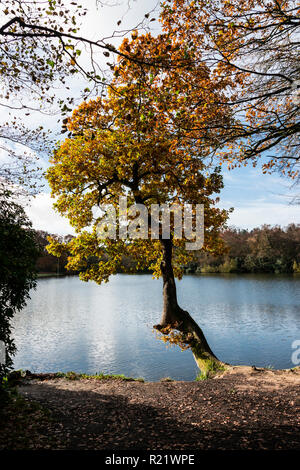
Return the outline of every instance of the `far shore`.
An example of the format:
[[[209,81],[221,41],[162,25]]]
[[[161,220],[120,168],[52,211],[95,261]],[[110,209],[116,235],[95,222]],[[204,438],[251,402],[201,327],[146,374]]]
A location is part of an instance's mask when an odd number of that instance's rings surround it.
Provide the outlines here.
[[[63,277],[74,276],[78,276],[78,274],[70,273],[49,273],[45,272],[47,273],[37,273],[37,277],[38,279],[42,278],[55,277]]]
[[[300,279],[300,273],[294,273],[286,272],[288,273],[258,272],[254,273],[244,272],[234,272],[230,273],[224,272],[212,272],[202,273],[196,272],[198,273],[184,273],[183,276],[194,276],[198,277],[205,276],[222,276],[226,275],[227,276],[263,276],[263,275],[275,277],[287,276],[291,277],[295,277]],[[61,277],[59,278],[74,276],[78,277],[79,273],[44,273],[37,273],[37,279],[46,278],[56,278]],[[133,273],[129,272],[120,272],[116,274],[137,275],[151,275],[151,272],[137,272]]]

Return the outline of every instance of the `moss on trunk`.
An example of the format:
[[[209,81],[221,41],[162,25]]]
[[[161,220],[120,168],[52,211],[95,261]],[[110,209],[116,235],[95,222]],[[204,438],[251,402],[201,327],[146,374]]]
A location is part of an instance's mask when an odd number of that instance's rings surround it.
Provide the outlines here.
[[[219,371],[225,369],[225,364],[217,358],[209,346],[202,330],[188,312],[184,310],[178,305],[175,281],[172,264],[172,251],[173,247],[172,240],[161,240],[163,252],[163,259],[161,264],[161,268],[163,280],[163,311],[160,325],[153,326],[171,343],[177,344],[184,349],[191,348],[193,354],[196,362],[202,374],[206,376],[210,376]]]

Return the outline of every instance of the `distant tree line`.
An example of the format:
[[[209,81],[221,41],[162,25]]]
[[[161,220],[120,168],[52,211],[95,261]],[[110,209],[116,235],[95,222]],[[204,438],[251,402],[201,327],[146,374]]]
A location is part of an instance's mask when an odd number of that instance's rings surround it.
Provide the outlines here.
[[[229,228],[222,233],[222,237],[226,243],[228,250],[226,254],[216,257],[206,252],[199,252],[196,256],[196,261],[185,268],[186,273],[264,273],[300,273],[300,224],[291,224],[284,228],[277,226],[264,225],[259,228],[255,228],[251,230],[242,230],[235,228]]]
[[[38,274],[51,274],[56,275],[77,274],[77,271],[71,271],[66,268],[68,260],[68,253],[63,251],[61,256],[57,257],[51,254],[47,251],[46,246],[49,244],[48,239],[49,236],[53,237],[61,243],[67,243],[73,239],[73,235],[61,236],[40,230],[35,231],[36,242],[39,248],[39,256],[36,262],[36,270]],[[132,272],[137,272],[134,260],[127,256],[123,256],[119,272],[123,272],[127,273]],[[100,259],[95,256],[89,256],[87,259],[87,267],[99,263]],[[108,260],[108,255],[104,255],[101,260]],[[145,272],[142,269],[141,272]]]
[[[195,260],[185,267],[185,273],[300,273],[300,224],[291,224],[286,227],[263,225],[262,227],[249,230],[233,228],[229,228],[221,234],[227,246],[227,252],[220,256],[214,256],[207,252],[200,251],[195,256]],[[63,253],[60,259],[49,253],[46,248],[48,242],[47,237],[51,234],[37,229],[36,234],[36,240],[40,248],[40,255],[37,260],[36,267],[38,273],[59,274],[71,274],[66,268],[68,254]],[[123,256],[121,272],[136,272],[135,262],[127,256]],[[54,235],[65,243],[72,239],[72,235],[61,237]],[[95,257],[91,257],[88,261],[89,265],[100,261]]]
[[[39,248],[39,256],[36,262],[36,269],[38,274],[71,274],[66,268],[67,260],[67,255],[63,254],[60,258],[54,256],[47,251],[46,247],[49,243],[47,237],[53,235],[45,231],[40,230],[36,230],[35,233],[36,242]],[[68,242],[73,236],[72,235],[62,236],[55,235],[56,238],[63,242]]]

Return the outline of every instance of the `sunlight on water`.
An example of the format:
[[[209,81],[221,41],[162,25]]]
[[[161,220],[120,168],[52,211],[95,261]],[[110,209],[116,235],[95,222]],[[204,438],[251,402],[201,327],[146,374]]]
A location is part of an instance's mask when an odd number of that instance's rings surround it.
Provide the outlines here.
[[[159,322],[162,305],[162,282],[152,279],[151,275],[130,275],[120,274],[113,277],[108,284],[98,286],[94,283],[85,283],[74,277],[40,279],[26,308],[15,316],[13,323],[15,340],[18,349],[13,367],[39,372],[71,371],[93,373],[102,371],[108,373],[121,373],[134,377],[143,377],[147,380],[157,380],[167,376],[180,380],[194,380],[197,373],[197,368],[190,350],[182,352],[179,348],[168,348],[156,338],[151,326]],[[293,367],[291,360],[293,340],[300,339],[300,277],[257,275],[191,275],[178,282],[178,294],[180,305],[190,313],[203,329],[210,344],[217,356],[225,362],[279,368]]]

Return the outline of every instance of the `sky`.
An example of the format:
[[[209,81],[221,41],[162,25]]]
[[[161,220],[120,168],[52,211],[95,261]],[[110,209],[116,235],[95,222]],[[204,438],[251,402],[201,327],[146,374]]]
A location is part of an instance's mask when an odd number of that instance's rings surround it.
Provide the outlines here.
[[[253,168],[249,167],[239,169],[239,168],[229,171],[224,170],[223,174],[224,182],[224,188],[220,194],[220,202],[218,207],[228,209],[233,206],[234,210],[230,215],[228,225],[246,229],[251,229],[265,224],[286,226],[291,223],[300,223],[300,206],[291,204],[292,196],[296,190],[291,190],[288,181],[278,175],[263,175],[258,168]],[[75,232],[69,224],[67,219],[60,216],[52,208],[53,201],[48,191],[44,191],[35,198],[26,210],[29,217],[32,220],[34,228],[63,235]]]
[[[219,207],[226,208],[235,207],[227,225],[249,229],[265,224],[286,226],[290,223],[300,223],[300,205],[291,205],[292,197],[297,193],[297,188],[291,188],[291,182],[277,174],[263,175],[260,169],[249,166],[228,171],[227,169],[223,169],[224,187],[221,193]],[[117,27],[118,20],[122,19],[121,27],[125,29],[133,28],[143,19],[144,15],[157,6],[157,0],[131,0],[127,1],[119,0],[106,2],[113,6],[95,7],[95,0],[84,0],[82,4],[90,10],[82,25],[81,34],[93,39],[109,36]],[[45,185],[43,191],[32,200],[30,204],[26,206],[26,211],[33,224],[33,228],[63,235],[75,232],[66,219],[58,215],[52,208],[53,200],[50,196],[50,189]],[[78,82],[72,84],[75,96],[83,84]],[[159,32],[159,26],[157,22],[152,22],[151,25],[154,31]],[[49,125],[55,126],[58,118],[49,119]],[[45,170],[48,166],[48,162],[44,159],[41,164]],[[157,13],[152,13],[151,17],[157,18]],[[103,57],[104,61],[108,60]]]

